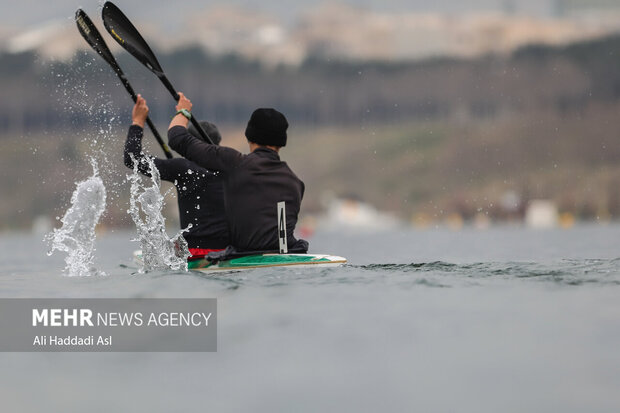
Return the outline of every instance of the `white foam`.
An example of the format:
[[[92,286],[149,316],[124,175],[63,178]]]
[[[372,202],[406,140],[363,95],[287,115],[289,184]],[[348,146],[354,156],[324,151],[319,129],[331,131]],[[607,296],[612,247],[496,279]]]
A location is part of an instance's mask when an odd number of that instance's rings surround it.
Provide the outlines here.
[[[147,162],[149,167],[151,186],[145,186],[142,177],[138,171],[138,162],[132,157],[134,167],[133,174],[127,176],[127,180],[131,182],[129,214],[136,225],[137,237],[133,241],[140,241],[144,265],[140,272],[156,270],[187,270],[187,259],[190,255],[187,244],[181,234],[186,230],[181,230],[171,239],[167,234],[165,228],[165,219],[162,214],[162,210],[165,203],[165,194],[161,195],[160,188],[161,180],[157,169],[154,164],[153,160],[147,157],[143,158],[140,162]]]
[[[99,175],[97,164],[95,160],[91,157],[91,163],[93,170],[93,175],[87,179],[78,183],[71,197],[71,205],[62,218],[62,227],[53,230],[46,238],[51,245],[48,255],[52,254],[55,250],[67,252],[65,274],[71,276],[106,275],[96,269],[93,264],[96,234],[95,229],[106,206],[106,189]]]

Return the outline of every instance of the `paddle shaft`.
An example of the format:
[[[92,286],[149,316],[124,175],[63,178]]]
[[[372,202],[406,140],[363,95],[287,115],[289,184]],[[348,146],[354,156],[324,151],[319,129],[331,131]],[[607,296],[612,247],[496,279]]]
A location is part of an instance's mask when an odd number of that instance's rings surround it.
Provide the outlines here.
[[[106,1],[103,6],[102,11],[102,18],[106,29],[115,40],[133,56],[157,76],[176,101],[179,101],[179,94],[167,78],[154,53],[137,29],[120,9],[110,1]],[[194,116],[190,116],[190,121],[204,140],[209,143],[213,144],[213,141]]]
[[[147,115],[146,122],[154,136],[157,141],[162,148],[165,154],[168,159],[172,159],[173,155],[167,145],[163,140],[149,117]],[[131,85],[124,74],[119,67],[113,67],[117,75],[121,81],[128,93],[130,94],[133,101],[135,104],[137,101],[137,96]]]
[[[127,91],[131,96],[134,103],[137,101],[137,95],[106,44],[101,35],[88,16],[82,9],[78,9],[76,13],[75,19],[80,33],[89,45],[107,62],[117,75]],[[167,158],[169,159],[173,158],[171,151],[163,141],[154,125],[147,115],[146,122],[158,142],[162,148]]]
[[[160,73],[156,73],[157,77],[161,80],[165,87],[171,94],[177,103],[180,98],[179,94],[169,81],[166,76],[163,72],[158,72]],[[190,121],[200,134],[208,143],[213,144],[212,140],[207,133],[202,127],[197,119],[192,115]]]

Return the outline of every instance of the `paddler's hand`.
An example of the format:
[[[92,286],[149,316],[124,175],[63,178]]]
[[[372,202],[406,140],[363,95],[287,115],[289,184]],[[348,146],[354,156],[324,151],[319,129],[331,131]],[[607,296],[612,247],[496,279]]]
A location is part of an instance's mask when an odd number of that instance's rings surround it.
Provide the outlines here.
[[[137,96],[137,100],[133,108],[132,113],[132,124],[144,128],[145,121],[148,115],[149,109],[144,98],[143,99],[139,93]]]
[[[179,101],[177,102],[176,109],[178,111],[184,109],[191,112],[192,107],[192,103],[187,97],[186,98],[182,92],[178,92],[179,96]]]
[[[191,113],[192,104],[190,100],[186,98],[182,92],[178,92],[179,96],[179,99],[175,107],[177,112],[173,117],[171,122],[168,129],[170,129],[176,126],[182,126],[186,128],[189,122],[189,118],[191,117]]]

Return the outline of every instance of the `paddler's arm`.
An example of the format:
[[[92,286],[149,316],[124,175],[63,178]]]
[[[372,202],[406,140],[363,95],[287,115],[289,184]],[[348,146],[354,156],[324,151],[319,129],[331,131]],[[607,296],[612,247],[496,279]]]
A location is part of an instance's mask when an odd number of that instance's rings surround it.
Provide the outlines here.
[[[226,172],[232,169],[243,159],[243,155],[234,149],[210,144],[194,137],[187,131],[187,127],[189,120],[181,111],[183,110],[191,112],[192,102],[179,91],[180,98],[176,106],[177,114],[173,117],[168,130],[169,147],[173,149],[187,159],[207,169]]]
[[[182,158],[163,159],[151,156],[145,154],[142,147],[143,132],[149,109],[144,98],[138,95],[136,103],[133,108],[132,113],[132,124],[129,129],[124,150],[124,162],[127,167],[133,169],[134,165],[130,155],[133,155],[134,160],[138,162],[138,171],[145,176],[151,176],[149,164],[147,163],[145,158],[150,158],[159,172],[161,180],[182,184],[184,176],[188,169],[196,168],[187,160]]]
[[[134,165],[130,155],[138,162],[138,171],[145,175],[150,176],[148,164],[140,161],[145,157],[145,155],[142,149],[142,145],[143,131],[145,123],[149,110],[145,100],[141,95],[137,95],[137,100],[132,111],[132,125],[130,126],[124,148],[124,164],[129,168],[133,169]]]

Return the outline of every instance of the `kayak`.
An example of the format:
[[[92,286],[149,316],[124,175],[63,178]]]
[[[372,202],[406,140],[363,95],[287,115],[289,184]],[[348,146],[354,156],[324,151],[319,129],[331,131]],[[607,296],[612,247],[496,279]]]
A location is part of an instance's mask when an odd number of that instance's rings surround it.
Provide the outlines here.
[[[265,254],[249,255],[216,262],[211,262],[204,258],[188,261],[188,269],[203,272],[236,271],[260,268],[285,267],[313,267],[317,268],[334,267],[342,266],[347,262],[346,258],[338,256],[322,254]],[[142,263],[142,255],[141,251],[134,251],[134,261],[141,265]]]

